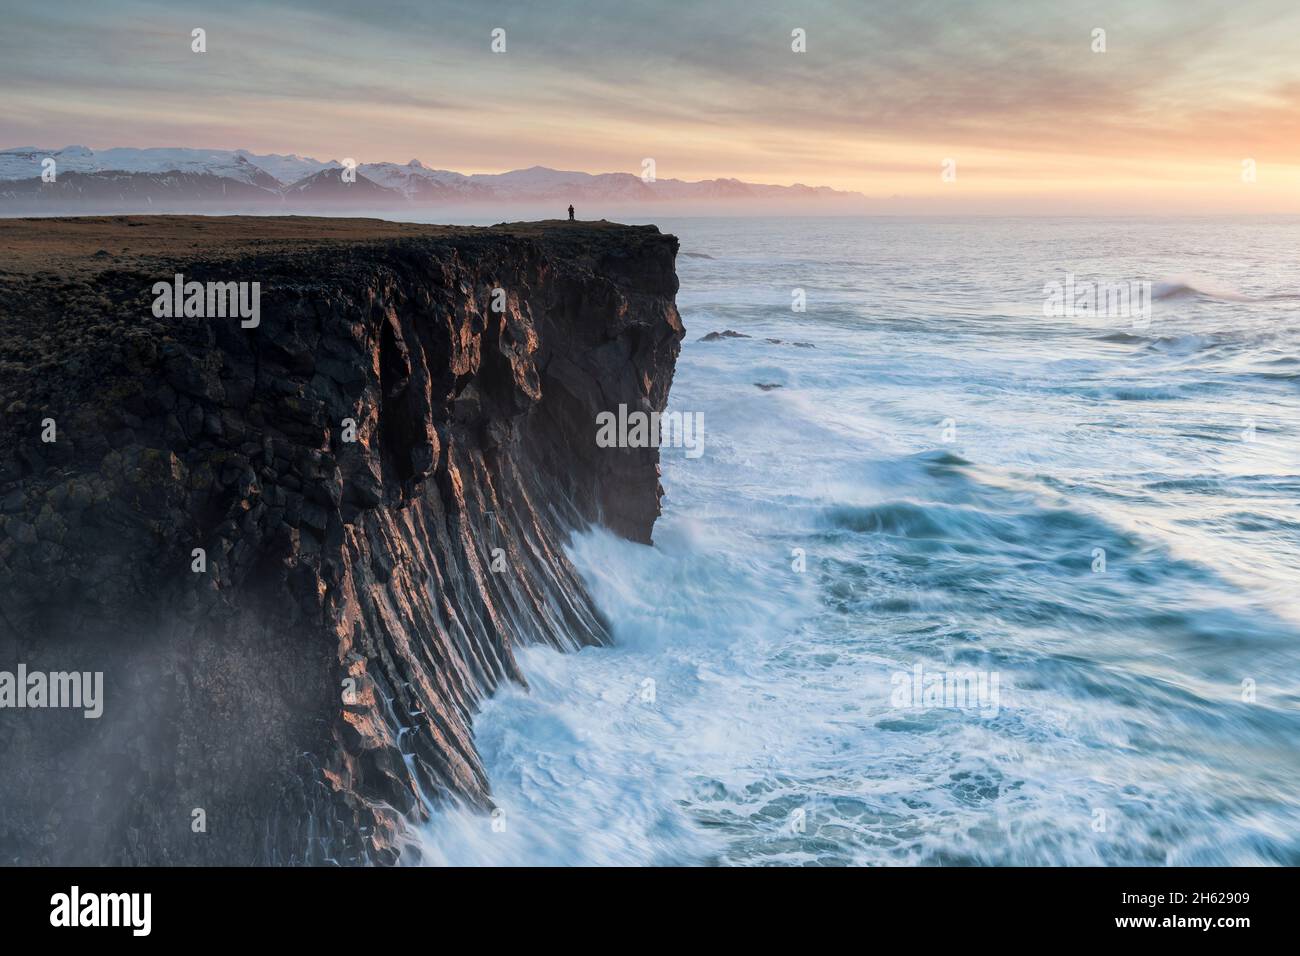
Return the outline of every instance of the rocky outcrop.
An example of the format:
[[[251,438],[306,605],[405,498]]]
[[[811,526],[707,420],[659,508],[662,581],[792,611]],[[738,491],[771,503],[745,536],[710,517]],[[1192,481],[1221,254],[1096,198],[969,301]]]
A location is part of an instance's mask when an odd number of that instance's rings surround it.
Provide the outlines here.
[[[512,650],[531,641],[565,647],[604,642],[608,633],[563,550],[567,535],[593,521],[647,543],[659,508],[658,449],[597,448],[595,414],[619,407],[663,410],[683,330],[674,305],[676,239],[650,227],[554,222],[466,230],[360,220],[121,218],[0,221],[0,530],[0,671],[104,672],[103,717],[91,720],[75,709],[0,708],[0,861],[27,863],[390,863],[414,857],[404,833],[443,800],[489,809],[490,793],[469,729],[477,704],[503,681],[523,681]],[[157,317],[153,286],[180,273],[186,282],[258,282],[257,325],[230,316]]]

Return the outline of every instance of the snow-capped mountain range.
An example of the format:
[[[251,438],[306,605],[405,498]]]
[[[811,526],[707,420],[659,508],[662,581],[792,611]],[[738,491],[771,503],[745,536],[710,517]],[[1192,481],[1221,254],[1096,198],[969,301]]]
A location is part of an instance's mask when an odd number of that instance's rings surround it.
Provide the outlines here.
[[[0,150],[0,205],[45,205],[54,201],[128,208],[195,203],[340,203],[373,206],[418,203],[482,203],[534,201],[589,202],[594,200],[627,203],[667,201],[702,202],[861,199],[862,195],[822,187],[762,185],[727,178],[690,182],[674,179],[647,180],[630,173],[593,174],[538,166],[497,174],[466,174],[428,167],[415,159],[404,165],[386,162],[356,164],[354,177],[345,175],[344,163],[290,155],[258,155],[245,150],[211,150],[180,148],[117,148],[94,150],[81,145],[61,149],[19,148]]]

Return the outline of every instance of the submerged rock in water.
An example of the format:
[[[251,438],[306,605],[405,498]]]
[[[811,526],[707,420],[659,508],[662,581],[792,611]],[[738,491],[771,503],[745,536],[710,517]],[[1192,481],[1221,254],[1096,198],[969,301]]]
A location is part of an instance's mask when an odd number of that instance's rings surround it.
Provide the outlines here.
[[[676,239],[648,226],[521,224],[472,229],[333,219],[108,217],[0,222],[8,272],[0,278],[0,611],[0,667],[23,661],[29,671],[103,673],[102,717],[67,708],[0,711],[0,857],[9,863],[108,864],[394,863],[408,846],[405,827],[447,798],[486,809],[492,804],[469,724],[480,701],[504,680],[523,681],[512,651],[523,642],[567,647],[604,642],[608,633],[562,547],[569,532],[596,521],[633,540],[648,543],[661,498],[657,448],[597,448],[595,414],[624,405],[662,411],[684,331],[674,304]],[[180,276],[198,283],[258,283],[258,317],[160,317],[154,285]]]
[[[698,341],[716,341],[728,338],[750,338],[751,336],[728,329],[721,332],[714,331],[702,336]]]

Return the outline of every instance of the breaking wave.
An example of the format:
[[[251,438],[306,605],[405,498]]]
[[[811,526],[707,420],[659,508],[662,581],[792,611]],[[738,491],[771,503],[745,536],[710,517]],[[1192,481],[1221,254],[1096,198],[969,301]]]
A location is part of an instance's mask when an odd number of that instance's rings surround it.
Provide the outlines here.
[[[1027,222],[690,221],[669,227],[717,258],[679,261],[687,339],[674,383],[673,406],[704,411],[709,436],[703,458],[664,454],[665,511],[649,548],[594,530],[573,540],[569,554],[612,628],[614,646],[567,654],[536,647],[520,655],[531,689],[509,688],[488,703],[474,725],[500,815],[495,821],[467,811],[441,814],[426,836],[433,862],[553,864],[1300,864],[1300,611],[1297,588],[1300,395],[1286,377],[1300,352],[1300,329],[1276,299],[1222,297],[1187,284],[1165,288],[1150,330],[1097,333],[1095,325],[1020,321],[1004,294],[1025,276],[1061,272],[1048,247],[1105,258],[1109,246],[1083,225]],[[1268,249],[1205,226],[1170,223],[1141,227],[1282,287],[1300,227],[1287,227]],[[932,673],[997,675],[998,698],[979,707],[899,703],[898,689]],[[1106,263],[1108,275],[1157,274],[1169,264],[1134,255]],[[767,293],[796,276],[809,293],[806,315]],[[697,341],[708,328],[740,329],[750,338]],[[814,342],[816,350],[783,350],[768,339]],[[957,291],[934,264],[968,277]],[[751,383],[777,380],[784,388],[759,392]]]

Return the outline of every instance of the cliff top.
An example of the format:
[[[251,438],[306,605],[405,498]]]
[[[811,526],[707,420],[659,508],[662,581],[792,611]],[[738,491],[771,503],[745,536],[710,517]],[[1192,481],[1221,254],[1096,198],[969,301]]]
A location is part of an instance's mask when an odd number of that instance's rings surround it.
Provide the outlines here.
[[[380,219],[289,216],[228,216],[167,215],[161,216],[106,216],[0,219],[0,278],[57,271],[67,277],[92,275],[108,270],[132,270],[163,260],[232,260],[246,255],[326,249],[331,246],[355,246],[390,240],[447,239],[499,236],[594,243],[619,233],[658,232],[655,226],[630,226],[601,220],[591,222],[558,220],[506,223],[483,227],[399,223]]]
[[[228,323],[152,314],[153,285],[181,272],[187,279],[260,282],[264,308],[279,309],[285,300],[306,296],[325,303],[340,289],[363,289],[380,272],[406,271],[421,262],[478,262],[487,276],[505,278],[537,254],[572,274],[600,274],[615,281],[632,281],[645,253],[666,258],[667,269],[634,281],[671,297],[677,289],[671,264],[678,242],[652,226],[557,220],[478,227],[400,223],[376,219],[280,216],[102,216],[92,217],[0,219],[0,445],[30,426],[23,415],[52,414],[51,407],[91,403],[113,393],[113,384],[137,380],[177,340],[208,342],[211,331]]]

